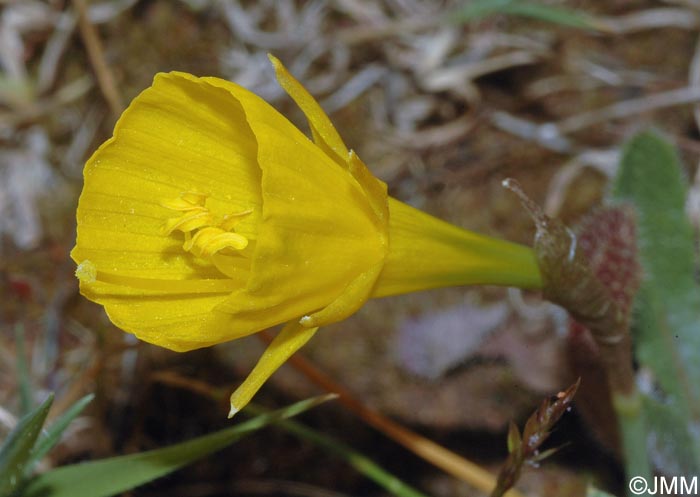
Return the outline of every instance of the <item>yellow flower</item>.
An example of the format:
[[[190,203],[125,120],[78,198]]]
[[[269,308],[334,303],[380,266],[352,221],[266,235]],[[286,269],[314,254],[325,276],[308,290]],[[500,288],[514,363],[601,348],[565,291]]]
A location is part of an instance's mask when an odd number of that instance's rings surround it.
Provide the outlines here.
[[[82,295],[104,306],[113,324],[143,340],[180,352],[227,341],[287,322],[249,377],[232,396],[232,414],[245,405],[265,380],[321,326],[344,319],[359,309],[367,299],[451,285],[488,284],[539,287],[541,278],[530,248],[474,234],[439,220],[387,196],[386,184],[373,177],[357,155],[348,149],[315,99],[271,56],[279,82],[305,113],[313,136],[313,142],[261,98],[234,83],[211,77],[200,78],[184,73],[157,74],[152,86],[137,96],[116,124],[114,136],[100,147],[85,165],[84,186],[77,211],[78,237],[71,255],[76,264]]]

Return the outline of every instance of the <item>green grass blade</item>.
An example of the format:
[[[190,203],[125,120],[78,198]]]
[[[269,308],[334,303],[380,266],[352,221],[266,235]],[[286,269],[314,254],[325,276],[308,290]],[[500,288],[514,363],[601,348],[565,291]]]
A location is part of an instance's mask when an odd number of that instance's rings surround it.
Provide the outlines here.
[[[324,435],[295,421],[284,420],[276,423],[280,427],[292,434],[315,444],[334,455],[344,460],[357,471],[376,483],[390,493],[398,497],[426,497],[426,495],[420,492],[385,470],[369,458],[346,445],[330,437]],[[249,404],[244,412],[260,414],[266,411],[258,407]]]
[[[588,29],[597,30],[601,28],[601,24],[588,14],[554,6],[520,0],[474,0],[448,14],[448,20],[455,22],[467,22],[477,20],[494,14],[504,14],[531,18],[540,21],[582,29]]]
[[[69,425],[83,410],[94,398],[94,394],[89,394],[79,400],[54,421],[38,440],[31,455],[31,463],[26,470],[30,470],[32,465],[40,460],[58,443],[64,431]]]
[[[62,467],[48,472],[31,481],[22,493],[22,497],[105,497],[112,496],[154,480],[196,460],[221,449],[235,442],[244,436],[277,421],[297,415],[327,400],[333,396],[321,396],[296,403],[286,408],[266,414],[223,430],[164,448],[140,453]]]
[[[17,356],[17,373],[19,382],[20,404],[20,410],[22,417],[31,411],[33,406],[31,380],[26,357],[25,336],[23,324],[18,323],[15,328],[16,358]]]
[[[30,455],[47,415],[53,400],[53,395],[50,395],[42,404],[21,419],[17,425],[10,433],[0,448],[0,496],[5,497],[15,490],[21,484],[25,468],[30,459]]]

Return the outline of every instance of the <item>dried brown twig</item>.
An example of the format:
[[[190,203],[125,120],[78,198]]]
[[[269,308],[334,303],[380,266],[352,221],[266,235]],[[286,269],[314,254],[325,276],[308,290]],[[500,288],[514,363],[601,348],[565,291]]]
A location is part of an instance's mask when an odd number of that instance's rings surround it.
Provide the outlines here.
[[[89,18],[86,5],[85,0],[72,0],[78,14],[78,21],[81,34],[83,40],[98,81],[98,84],[106,100],[115,119],[120,115],[125,108],[118,90],[112,73],[105,59],[102,44],[94,27]]]
[[[549,436],[552,429],[564,413],[569,410],[571,403],[580,383],[580,379],[565,391],[559,392],[553,400],[545,399],[537,410],[530,416],[521,434],[515,424],[511,422],[508,435],[508,442],[509,456],[499,474],[497,486],[490,495],[494,497],[500,497],[516,483],[525,464],[529,464],[535,466],[558,450],[557,447],[540,452],[540,447]]]
[[[291,357],[288,362],[312,382],[326,391],[338,394],[338,402],[361,418],[362,420],[412,452],[447,473],[458,479],[467,483],[484,492],[488,492],[496,486],[496,480],[493,475],[473,462],[469,461],[432,441],[402,426],[369,407],[358,399],[348,390],[336,382],[303,356],[296,354]],[[521,493],[512,488],[505,496],[510,497],[524,497]],[[266,341],[271,340],[263,333],[258,333],[259,337]]]

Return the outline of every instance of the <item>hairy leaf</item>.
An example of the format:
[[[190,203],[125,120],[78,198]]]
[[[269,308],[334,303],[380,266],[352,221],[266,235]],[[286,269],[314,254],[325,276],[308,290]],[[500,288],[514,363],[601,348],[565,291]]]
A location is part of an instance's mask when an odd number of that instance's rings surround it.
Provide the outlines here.
[[[643,408],[650,432],[651,459],[662,464],[662,471],[681,465],[691,472],[700,470],[700,437],[691,427],[699,422],[700,404],[700,321],[697,316],[700,305],[700,289],[695,279],[696,268],[692,227],[685,213],[686,185],[678,157],[672,145],[657,133],[647,131],[637,135],[626,145],[613,192],[617,199],[631,203],[636,210],[638,243],[644,279],[635,303],[636,312],[634,330],[636,357],[641,367],[647,372],[644,391],[648,398]],[[669,457],[656,457],[653,441],[662,436]]]

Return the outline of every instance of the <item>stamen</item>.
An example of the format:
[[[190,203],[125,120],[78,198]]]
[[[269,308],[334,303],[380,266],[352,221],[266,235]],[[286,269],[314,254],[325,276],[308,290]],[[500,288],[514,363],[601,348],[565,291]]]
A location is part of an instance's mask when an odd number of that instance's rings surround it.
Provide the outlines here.
[[[224,249],[229,247],[237,250],[243,250],[248,244],[248,239],[239,234],[235,233],[226,232],[219,228],[210,226],[201,229],[190,239],[183,244],[183,249],[187,251],[191,251],[200,257],[207,258]]]
[[[193,235],[189,232],[185,233],[185,241],[182,246],[183,250],[188,251],[192,251],[196,243],[206,231],[211,230],[215,230],[215,228],[207,227],[208,228],[203,228]]]
[[[226,215],[218,221],[206,206],[207,195],[191,192],[184,192],[178,199],[170,200],[160,203],[165,207],[176,211],[183,212],[181,216],[168,219],[163,226],[163,233],[168,236],[177,230],[183,232],[184,236],[183,250],[193,253],[195,256],[207,259],[222,251],[229,249],[240,251],[246,248],[249,242],[246,237],[238,233],[233,232],[235,226],[246,216],[252,213],[252,209]]]
[[[185,192],[181,194],[181,199],[194,205],[198,205],[204,207],[208,195],[206,194],[195,192]]]
[[[225,231],[229,231],[233,229],[242,219],[253,212],[252,209],[249,209],[238,213],[230,214],[225,215],[222,221],[218,226]]]
[[[201,250],[204,257],[210,257],[226,248],[232,248],[238,250],[243,250],[248,244],[248,240],[240,234],[227,232],[223,232],[212,237],[205,242],[202,243]]]
[[[163,201],[160,205],[173,210],[184,211],[199,209],[203,209],[206,201],[207,195],[194,192],[183,192],[179,198],[177,199]]]
[[[213,220],[208,211],[204,210],[190,214],[186,214],[179,218],[172,218],[167,221],[166,222],[163,228],[164,234],[169,235],[175,230],[179,230],[186,233],[202,227],[207,226],[213,223]]]

